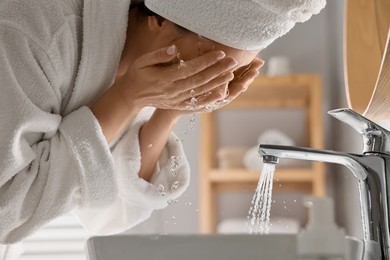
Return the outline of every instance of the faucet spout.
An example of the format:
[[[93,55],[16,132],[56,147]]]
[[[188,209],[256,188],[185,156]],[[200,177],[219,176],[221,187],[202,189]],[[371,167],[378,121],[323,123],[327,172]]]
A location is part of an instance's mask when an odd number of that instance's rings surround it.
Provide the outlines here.
[[[264,162],[277,162],[280,158],[316,161],[339,164],[346,166],[354,175],[358,180],[361,211],[361,215],[364,240],[366,251],[370,252],[379,246],[381,258],[375,258],[375,259],[390,260],[390,239],[389,226],[390,220],[388,212],[388,201],[390,201],[389,194],[390,185],[386,178],[390,173],[390,169],[388,166],[390,163],[390,158],[387,154],[375,153],[369,153],[358,155],[339,152],[287,146],[267,145],[259,145],[258,153],[264,158]],[[374,259],[368,256],[363,259]]]
[[[291,159],[306,160],[323,162],[339,164],[346,166],[355,176],[359,180],[364,181],[367,177],[367,171],[358,161],[357,156],[352,155],[339,152],[331,151],[324,151],[307,148],[292,147],[288,146],[268,145],[260,145],[258,152],[263,158],[273,156],[273,157]]]

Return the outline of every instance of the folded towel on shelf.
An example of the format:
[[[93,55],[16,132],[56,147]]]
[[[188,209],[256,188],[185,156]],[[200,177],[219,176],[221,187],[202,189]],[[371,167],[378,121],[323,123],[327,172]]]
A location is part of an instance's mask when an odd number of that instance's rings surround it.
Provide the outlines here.
[[[183,27],[212,40],[231,47],[239,49],[250,50],[264,49],[276,39],[282,36],[288,32],[294,27],[297,22],[302,23],[310,19],[312,15],[317,14],[326,6],[326,0],[226,0],[145,0],[146,6],[153,11],[167,19]]]
[[[218,167],[221,169],[244,168],[243,161],[243,157],[247,150],[247,147],[222,147],[218,149],[217,153]]]
[[[243,161],[244,166],[248,169],[258,171],[262,169],[263,163],[262,158],[258,154],[258,146],[261,144],[279,145],[294,146],[295,142],[288,136],[284,133],[279,130],[275,129],[270,129],[262,133],[258,138],[258,144],[252,147],[244,154]],[[293,161],[287,160],[280,160],[279,165],[286,166],[291,166],[293,163]]]

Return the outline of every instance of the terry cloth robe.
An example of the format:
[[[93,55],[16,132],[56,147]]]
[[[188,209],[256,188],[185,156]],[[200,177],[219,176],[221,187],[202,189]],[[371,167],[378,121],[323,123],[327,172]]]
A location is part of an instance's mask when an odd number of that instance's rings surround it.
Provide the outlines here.
[[[132,126],[127,129],[111,148],[107,143],[98,122],[88,107],[98,97],[113,84],[120,57],[125,41],[130,0],[0,0],[0,244],[10,244],[21,240],[54,218],[72,211],[77,215],[86,229],[97,235],[108,235],[123,231],[147,219],[153,210],[166,207],[168,200],[176,199],[185,191],[189,181],[189,166],[178,138],[172,133],[159,161],[157,169],[150,183],[138,177],[140,166],[139,129],[148,118],[140,114]],[[174,173],[170,172],[172,157],[178,160]],[[166,188],[163,194],[159,189],[161,183]]]

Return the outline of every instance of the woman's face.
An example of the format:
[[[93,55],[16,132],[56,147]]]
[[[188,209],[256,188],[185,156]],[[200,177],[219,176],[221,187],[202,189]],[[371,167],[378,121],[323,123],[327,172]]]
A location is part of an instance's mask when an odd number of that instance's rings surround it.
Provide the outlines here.
[[[237,62],[237,65],[230,71],[234,71],[241,67],[249,65],[257,55],[260,50],[251,51],[235,49],[215,42],[185,29],[181,28],[169,21],[165,21],[167,22],[166,34],[167,42],[161,46],[166,46],[170,44],[175,44],[178,49],[178,56],[176,62],[189,60],[213,50],[220,50],[226,53],[226,57],[234,58]]]

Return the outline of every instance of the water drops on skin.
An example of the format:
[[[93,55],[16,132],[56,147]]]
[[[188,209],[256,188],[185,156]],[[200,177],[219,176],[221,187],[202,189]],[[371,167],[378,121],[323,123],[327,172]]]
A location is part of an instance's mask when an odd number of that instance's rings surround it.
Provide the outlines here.
[[[226,99],[222,99],[224,100],[219,100],[215,102],[215,106],[218,107],[219,107],[228,103],[229,101]]]
[[[205,108],[207,110],[214,110],[214,106],[213,106],[209,104],[210,105],[206,105]]]
[[[196,107],[198,100],[195,96],[196,94],[195,90],[191,90],[190,93],[191,98],[186,108],[187,108],[188,111],[195,111],[196,109]]]
[[[178,60],[179,61],[178,66],[179,69],[186,66],[186,65],[185,61],[181,58],[181,54],[179,53],[177,53],[177,56],[176,56]]]
[[[185,64],[184,60],[179,60],[179,68],[184,67],[186,66],[186,62]]]
[[[151,149],[153,146],[153,144],[149,144],[148,147],[148,149]]]
[[[195,96],[196,92],[193,90],[190,91],[191,99],[188,105],[187,106],[187,110],[190,111],[195,111],[197,110],[197,106],[198,100]],[[196,121],[195,120],[195,113],[194,113],[190,116],[189,121],[189,123],[187,127],[187,129],[184,133],[186,136],[190,131],[194,131],[195,129],[194,124],[195,126]]]

